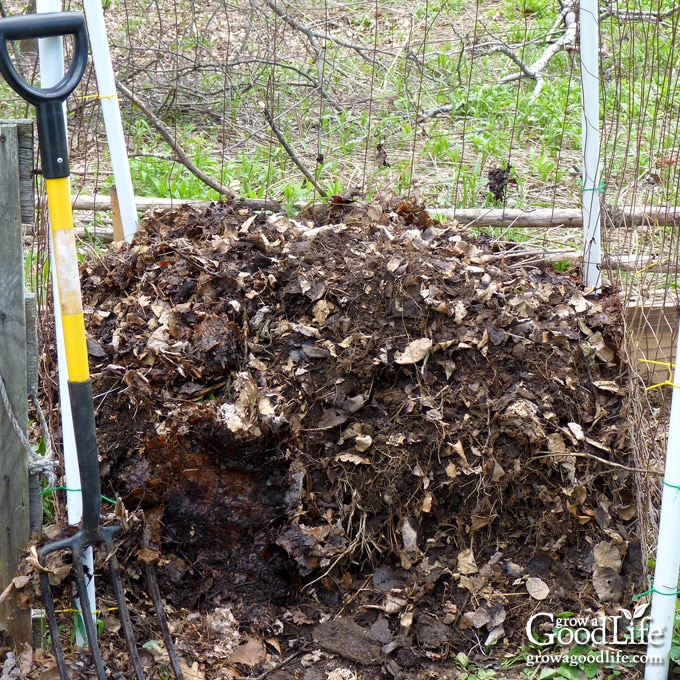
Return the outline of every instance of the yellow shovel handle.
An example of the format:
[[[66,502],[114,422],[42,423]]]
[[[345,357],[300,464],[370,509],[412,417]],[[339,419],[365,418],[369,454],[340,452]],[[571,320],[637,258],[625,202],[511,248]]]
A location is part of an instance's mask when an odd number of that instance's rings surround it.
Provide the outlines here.
[[[86,339],[75,236],[71,204],[69,177],[45,179],[51,225],[54,259],[61,309],[68,376],[69,382],[80,383],[90,380]]]

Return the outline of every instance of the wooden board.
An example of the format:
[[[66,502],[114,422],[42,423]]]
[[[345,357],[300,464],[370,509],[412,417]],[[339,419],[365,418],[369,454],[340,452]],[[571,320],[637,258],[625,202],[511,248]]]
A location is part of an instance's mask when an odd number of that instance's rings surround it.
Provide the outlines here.
[[[13,416],[25,433],[27,429],[27,384],[23,249],[20,202],[20,182],[18,168],[18,133],[16,125],[0,125],[0,236],[3,245],[0,249],[0,373],[10,404]],[[0,439],[2,446],[0,453],[0,592],[16,577],[21,552],[29,539],[29,494],[27,454],[13,427],[5,406],[0,402]],[[0,626],[7,630],[17,651],[23,651],[25,644],[32,644],[30,612],[18,609],[15,597],[10,597],[0,611]]]
[[[21,222],[27,224],[33,224],[35,220],[34,163],[35,152],[34,145],[34,128],[33,121],[29,119],[19,119],[17,120],[0,120],[0,125],[16,125],[18,133],[18,160],[20,185]]]
[[[632,347],[631,358],[634,362],[634,367],[647,385],[656,384],[673,379],[670,366],[674,362],[678,333],[678,305],[673,297],[665,296],[655,300],[636,300],[626,307],[624,316]]]

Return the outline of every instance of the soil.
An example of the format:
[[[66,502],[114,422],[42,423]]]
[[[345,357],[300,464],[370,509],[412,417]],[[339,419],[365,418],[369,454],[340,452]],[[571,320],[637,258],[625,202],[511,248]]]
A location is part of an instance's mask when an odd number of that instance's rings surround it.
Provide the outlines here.
[[[527,621],[535,612],[574,612],[590,616],[616,613],[643,587],[627,426],[629,403],[628,370],[623,357],[621,303],[615,292],[582,290],[577,273],[524,265],[488,239],[431,219],[421,204],[393,197],[366,203],[354,196],[339,197],[296,218],[257,214],[237,202],[217,203],[202,213],[191,208],[148,214],[132,244],[114,248],[83,263],[83,284],[104,494],[120,500],[115,513],[132,526],[118,551],[139,643],[158,639],[137,543],[142,518],[151,534],[157,573],[186,678],[266,677],[274,679],[457,678],[466,662],[497,670],[502,677],[524,677]],[[126,659],[112,611],[102,640],[108,664],[125,672]],[[168,657],[149,644],[143,654],[149,677],[164,677]]]

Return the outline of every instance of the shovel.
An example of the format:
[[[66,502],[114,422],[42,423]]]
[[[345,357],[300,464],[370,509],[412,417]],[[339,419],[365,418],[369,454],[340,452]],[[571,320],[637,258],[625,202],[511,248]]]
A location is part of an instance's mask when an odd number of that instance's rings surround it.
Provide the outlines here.
[[[100,522],[101,496],[92,384],[90,379],[76,245],[70,196],[68,152],[62,104],[80,82],[86,66],[88,55],[87,33],[83,16],[77,11],[26,15],[0,19],[0,71],[10,87],[36,108],[38,135],[50,214],[56,278],[61,303],[59,312],[63,323],[69,391],[82,493],[82,524],[74,535],[48,544],[40,549],[39,558],[43,564],[47,554],[66,549],[72,553],[74,575],[89,647],[99,680],[107,680],[92,618],[82,554],[88,546],[102,545],[106,548],[112,588],[118,605],[120,622],[129,650],[131,662],[137,678],[143,680],[144,676],[134,637],[112,538],[120,530],[120,526],[102,526]],[[8,52],[8,41],[30,38],[44,38],[71,34],[75,41],[70,67],[62,80],[52,87],[38,88],[26,83],[15,71]],[[46,571],[41,574],[41,582],[54,654],[62,680],[69,678],[48,575]]]

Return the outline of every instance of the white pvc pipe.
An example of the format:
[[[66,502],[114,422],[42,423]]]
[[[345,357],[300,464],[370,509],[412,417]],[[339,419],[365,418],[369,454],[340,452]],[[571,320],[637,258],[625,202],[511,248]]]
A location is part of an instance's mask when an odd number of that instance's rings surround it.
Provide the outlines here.
[[[69,524],[76,525],[80,523],[82,516],[82,499],[79,468],[77,458],[74,429],[68,386],[68,373],[66,369],[66,355],[61,315],[59,312],[61,303],[56,279],[53,278],[53,302],[55,313],[55,332],[57,348],[58,372],[61,413],[65,479],[67,488],[67,513]],[[38,42],[39,48],[40,76],[41,87],[48,87],[60,81],[64,73],[63,41],[61,37],[41,38]],[[36,12],[41,13],[62,11],[61,0],[36,0]],[[93,575],[93,551],[89,547],[83,554],[83,562],[86,569]],[[93,576],[88,582],[88,595],[92,608],[95,609],[95,585]],[[79,627],[76,630],[76,643],[80,646],[85,646],[87,642]],[[51,270],[56,271],[52,248],[51,249]],[[66,114],[66,103],[63,110]]]
[[[104,20],[103,11],[100,0],[82,0],[86,17],[92,55],[95,69],[102,112],[104,120],[125,239],[131,241],[138,228],[138,220],[127,152],[118,102],[108,40]]]
[[[680,456],[680,387],[676,387],[680,380],[678,348],[676,346],[676,365],[674,373],[671,408],[661,509],[649,628],[651,633],[648,641],[647,652],[648,662],[645,668],[645,680],[665,680],[668,676],[670,652],[678,586],[678,576],[680,568]]]
[[[600,184],[600,138],[599,83],[599,13],[597,0],[580,0],[580,43],[582,98],[582,140],[584,161],[583,168],[583,186],[582,201],[583,223],[583,273],[585,285],[598,289],[601,285]]]

